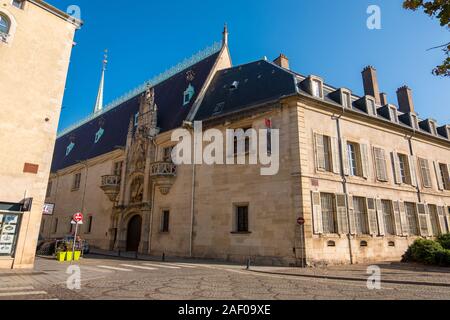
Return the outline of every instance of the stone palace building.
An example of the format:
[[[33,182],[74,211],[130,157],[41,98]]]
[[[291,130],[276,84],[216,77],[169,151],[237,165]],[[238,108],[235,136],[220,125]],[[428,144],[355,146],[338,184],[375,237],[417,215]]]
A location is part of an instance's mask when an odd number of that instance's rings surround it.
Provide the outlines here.
[[[197,55],[107,106],[102,105],[102,83],[93,115],[86,120],[60,133],[56,144],[46,202],[55,205],[54,214],[43,217],[40,233],[46,238],[58,238],[73,232],[72,214],[83,211],[85,219],[81,235],[94,247],[107,250],[136,251],[144,254],[217,259],[243,262],[250,257],[258,263],[280,265],[346,264],[399,259],[417,237],[430,238],[449,231],[450,185],[450,125],[438,125],[435,120],[422,118],[415,112],[412,91],[406,86],[398,89],[398,107],[388,101],[385,94],[380,93],[375,68],[367,67],[362,72],[365,96],[357,96],[348,88],[334,88],[317,75],[304,76],[290,69],[287,57],[281,54],[273,63],[265,59],[233,67],[228,45],[228,33],[225,27],[222,43]],[[280,129],[280,168],[277,176],[260,175],[261,165],[175,165],[172,161],[172,132],[178,128],[192,129],[194,121],[202,121],[204,130],[214,128],[224,131],[229,128]]]

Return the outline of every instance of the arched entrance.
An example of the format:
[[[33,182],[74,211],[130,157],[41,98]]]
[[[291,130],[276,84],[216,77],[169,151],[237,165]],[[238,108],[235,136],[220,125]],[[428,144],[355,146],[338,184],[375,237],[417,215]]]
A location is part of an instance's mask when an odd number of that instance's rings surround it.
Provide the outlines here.
[[[134,215],[130,220],[128,224],[127,233],[127,241],[126,250],[130,252],[137,252],[139,248],[141,237],[142,218],[138,215]]]

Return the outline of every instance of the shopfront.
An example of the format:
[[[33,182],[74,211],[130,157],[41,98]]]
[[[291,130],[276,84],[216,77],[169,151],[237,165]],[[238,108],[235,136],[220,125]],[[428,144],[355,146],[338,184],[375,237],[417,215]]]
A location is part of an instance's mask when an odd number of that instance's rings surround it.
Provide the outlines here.
[[[19,235],[20,226],[23,214],[23,204],[8,203],[4,203],[0,202],[0,257],[7,258],[14,258],[15,254],[16,247]]]

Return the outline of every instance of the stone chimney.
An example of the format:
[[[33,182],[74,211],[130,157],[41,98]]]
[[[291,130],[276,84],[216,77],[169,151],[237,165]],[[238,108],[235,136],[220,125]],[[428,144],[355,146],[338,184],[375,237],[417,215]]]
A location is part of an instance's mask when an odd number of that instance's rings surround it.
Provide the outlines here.
[[[387,94],[385,93],[381,93],[380,96],[380,100],[381,106],[385,106],[389,104],[388,103]]]
[[[368,95],[374,97],[377,103],[381,105],[379,87],[377,77],[377,73],[375,68],[371,66],[367,66],[362,72],[363,82],[365,95]]]
[[[415,111],[412,94],[412,90],[407,86],[401,86],[397,91],[397,95],[399,107],[399,110],[404,113],[414,113]]]
[[[280,54],[280,55],[276,60],[275,58],[274,63],[283,68],[288,69],[289,69],[289,60],[284,54]]]

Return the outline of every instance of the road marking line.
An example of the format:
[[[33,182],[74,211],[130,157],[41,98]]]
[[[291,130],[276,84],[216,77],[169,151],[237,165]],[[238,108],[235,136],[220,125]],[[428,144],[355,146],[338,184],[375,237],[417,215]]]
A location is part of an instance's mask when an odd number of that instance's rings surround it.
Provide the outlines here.
[[[98,268],[107,269],[118,271],[130,272],[133,270],[128,269],[120,268],[109,266],[97,266]]]
[[[121,266],[126,267],[139,269],[148,270],[157,270],[156,268],[146,267],[134,265],[122,264],[121,265]]]
[[[142,265],[153,267],[159,268],[160,266],[160,268],[175,269],[181,269],[181,267],[176,266],[172,266],[160,264],[155,264],[145,263]]]
[[[191,268],[198,268],[198,266],[189,265],[180,263],[181,264],[175,263],[171,263],[171,265],[180,267]]]
[[[82,266],[81,268],[82,272],[84,270],[88,270],[97,272],[106,273],[111,273],[113,272],[109,270],[105,270],[93,267],[86,266]]]
[[[43,291],[30,291],[28,292],[14,292],[4,293],[0,293],[0,297],[5,297],[18,296],[35,295],[47,295],[47,292]]]
[[[1,289],[0,287],[0,291],[19,291],[34,290],[34,287],[2,287]]]

